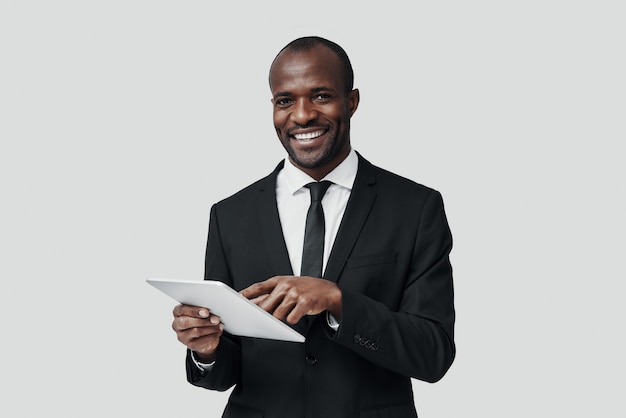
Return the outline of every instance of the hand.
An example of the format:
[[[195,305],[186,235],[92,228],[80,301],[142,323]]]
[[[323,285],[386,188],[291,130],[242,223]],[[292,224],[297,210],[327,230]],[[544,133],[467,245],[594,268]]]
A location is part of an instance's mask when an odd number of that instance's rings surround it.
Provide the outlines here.
[[[173,311],[174,318],[172,326],[177,335],[179,341],[196,353],[196,359],[199,361],[209,363],[215,360],[215,352],[219,343],[224,327],[219,317],[215,315],[211,315],[209,309],[180,304],[176,306]]]
[[[241,294],[277,318],[295,324],[305,315],[316,315],[324,311],[328,311],[339,320],[341,315],[342,299],[342,292],[335,283],[327,280],[305,276],[300,277],[290,276],[276,276],[262,282],[256,283],[241,291]]]

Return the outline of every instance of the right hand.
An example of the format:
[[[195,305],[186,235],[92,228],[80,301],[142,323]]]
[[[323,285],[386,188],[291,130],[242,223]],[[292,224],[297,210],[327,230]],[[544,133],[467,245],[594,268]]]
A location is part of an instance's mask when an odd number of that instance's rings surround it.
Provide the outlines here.
[[[174,319],[172,325],[173,330],[177,333],[178,340],[190,349],[195,352],[197,361],[209,363],[215,360],[215,353],[225,326],[221,322],[220,317],[210,314],[209,309],[193,306],[180,304],[176,306],[173,311]]]

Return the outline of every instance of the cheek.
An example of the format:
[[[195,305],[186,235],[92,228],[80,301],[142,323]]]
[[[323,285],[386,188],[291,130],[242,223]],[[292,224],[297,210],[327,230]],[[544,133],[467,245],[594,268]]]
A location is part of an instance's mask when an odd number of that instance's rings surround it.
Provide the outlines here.
[[[273,115],[273,120],[274,126],[278,129],[283,127],[286,122],[287,118],[287,116],[283,113],[278,112],[274,112]]]
[[[282,137],[284,133],[284,130],[282,126],[278,121],[274,120],[274,126],[275,130],[279,137]]]
[[[334,121],[334,122],[337,126],[341,126],[345,125],[350,116],[346,113],[344,108],[336,108],[331,112],[327,113],[327,117],[332,120]]]

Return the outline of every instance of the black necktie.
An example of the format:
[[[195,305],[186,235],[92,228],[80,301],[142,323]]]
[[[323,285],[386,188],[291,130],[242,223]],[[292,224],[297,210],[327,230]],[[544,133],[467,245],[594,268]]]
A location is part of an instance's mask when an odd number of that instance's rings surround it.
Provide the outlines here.
[[[324,215],[321,202],[323,197],[331,183],[330,181],[313,182],[304,186],[310,189],[311,201],[307,214],[302,261],[301,270],[301,276],[309,276],[318,278],[322,278],[322,271],[325,228]]]

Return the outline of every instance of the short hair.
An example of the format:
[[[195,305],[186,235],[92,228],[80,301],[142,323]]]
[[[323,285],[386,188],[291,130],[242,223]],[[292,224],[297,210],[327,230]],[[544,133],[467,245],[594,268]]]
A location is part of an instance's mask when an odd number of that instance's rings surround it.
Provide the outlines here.
[[[339,59],[343,69],[345,93],[348,93],[353,90],[354,82],[354,72],[349,57],[343,48],[334,42],[318,36],[306,36],[293,40],[282,49],[280,51],[276,56],[272,64],[272,66],[280,54],[285,51],[294,51],[292,52],[306,51],[310,50],[316,46],[320,45],[328,48],[335,53]]]

